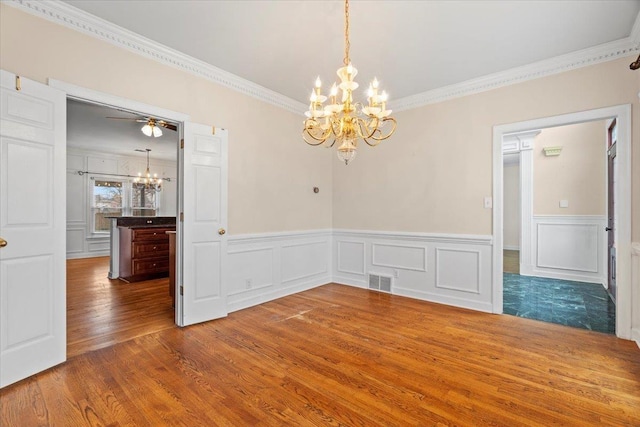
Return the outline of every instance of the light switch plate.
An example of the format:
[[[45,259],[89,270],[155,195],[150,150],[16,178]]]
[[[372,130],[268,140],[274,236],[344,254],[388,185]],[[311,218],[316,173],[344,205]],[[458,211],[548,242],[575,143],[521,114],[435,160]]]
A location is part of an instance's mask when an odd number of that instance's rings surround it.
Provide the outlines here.
[[[487,195],[484,199],[484,208],[490,209],[491,207],[492,209],[492,197],[488,196]]]
[[[569,206],[569,201],[567,200],[560,200],[559,203],[559,207],[562,208],[568,208]]]

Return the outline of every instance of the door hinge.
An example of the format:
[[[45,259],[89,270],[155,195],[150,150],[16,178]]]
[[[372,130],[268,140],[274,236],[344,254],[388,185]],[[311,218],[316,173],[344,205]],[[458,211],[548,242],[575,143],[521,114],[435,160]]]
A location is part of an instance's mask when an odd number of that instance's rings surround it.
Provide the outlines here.
[[[16,76],[16,90],[19,91],[21,90],[21,80],[20,76]]]
[[[184,295],[184,287],[181,285],[179,289],[181,297],[182,296]]]
[[[181,139],[180,144],[180,148],[183,149],[184,149],[184,139]]]
[[[184,213],[182,212],[180,212],[180,221],[183,222],[184,220]]]
[[[216,129],[216,127],[214,126],[212,126],[212,134],[215,135]]]

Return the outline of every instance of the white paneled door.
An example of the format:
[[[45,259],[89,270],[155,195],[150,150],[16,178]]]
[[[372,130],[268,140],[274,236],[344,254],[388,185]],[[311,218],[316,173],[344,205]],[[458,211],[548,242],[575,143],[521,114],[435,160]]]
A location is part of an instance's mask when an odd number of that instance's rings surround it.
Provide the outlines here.
[[[0,237],[4,246],[0,248],[0,388],[13,383],[66,360],[65,212],[66,116],[66,96],[63,92],[0,70],[1,87],[0,130]]]
[[[227,316],[227,295],[223,275],[224,258],[226,254],[227,200],[227,130],[185,122],[184,129],[183,166],[183,208],[182,241],[183,255],[181,287],[183,295],[177,299],[182,302],[182,326]]]

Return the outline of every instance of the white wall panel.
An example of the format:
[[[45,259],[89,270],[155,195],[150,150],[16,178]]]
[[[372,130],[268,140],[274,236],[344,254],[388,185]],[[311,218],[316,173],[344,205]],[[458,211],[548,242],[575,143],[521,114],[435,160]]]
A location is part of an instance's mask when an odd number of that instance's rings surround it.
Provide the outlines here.
[[[537,223],[537,267],[552,268],[590,272],[598,272],[598,229],[596,225],[570,224],[553,224]]]
[[[386,267],[420,271],[426,271],[426,248],[414,246],[381,244],[375,243],[372,246],[372,265]]]
[[[111,158],[94,156],[88,156],[87,161],[87,167],[89,171],[97,173],[107,173],[114,174],[118,173],[118,162],[115,158]]]
[[[556,216],[537,215],[532,217],[531,248],[532,259],[530,264],[521,262],[520,273],[524,275],[606,284],[607,270],[607,245],[605,228],[606,224],[606,216],[580,216],[576,215]]]
[[[364,275],[365,273],[365,242],[349,241],[338,241],[337,244],[337,260],[336,258],[337,271],[341,273]]]
[[[85,228],[67,228],[66,238],[67,254],[84,252],[85,232]]]
[[[274,247],[268,247],[268,248],[228,251],[227,263],[226,266],[229,272],[226,278],[227,289],[228,289],[227,295],[231,296],[245,292],[272,286],[274,282]]]
[[[66,215],[67,224],[86,224],[87,203],[86,176],[79,175],[77,171],[85,170],[84,162],[85,158],[84,156],[69,154],[67,156],[67,180],[66,184],[67,188],[66,195]]]
[[[480,293],[480,252],[476,250],[448,249],[440,248],[436,248],[436,281],[435,286],[439,288],[478,294]]]
[[[329,245],[327,241],[317,241],[315,242],[305,242],[288,245],[282,247],[281,271],[282,283],[286,283],[308,278],[321,274],[328,273],[328,255]]]

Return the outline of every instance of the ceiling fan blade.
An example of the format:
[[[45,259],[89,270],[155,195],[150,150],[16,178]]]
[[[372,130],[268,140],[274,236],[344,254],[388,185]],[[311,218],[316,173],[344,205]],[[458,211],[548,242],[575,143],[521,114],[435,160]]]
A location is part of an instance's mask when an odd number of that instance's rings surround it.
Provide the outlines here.
[[[157,125],[173,131],[177,131],[177,126],[166,122],[164,121],[161,121],[157,122]]]
[[[118,117],[105,117],[109,119],[127,120],[131,121],[135,121],[140,120],[136,118]]]
[[[107,117],[105,118],[111,119],[124,120],[133,121],[141,123],[146,123],[151,119],[145,118],[140,118],[130,117],[132,118],[124,117]]]

